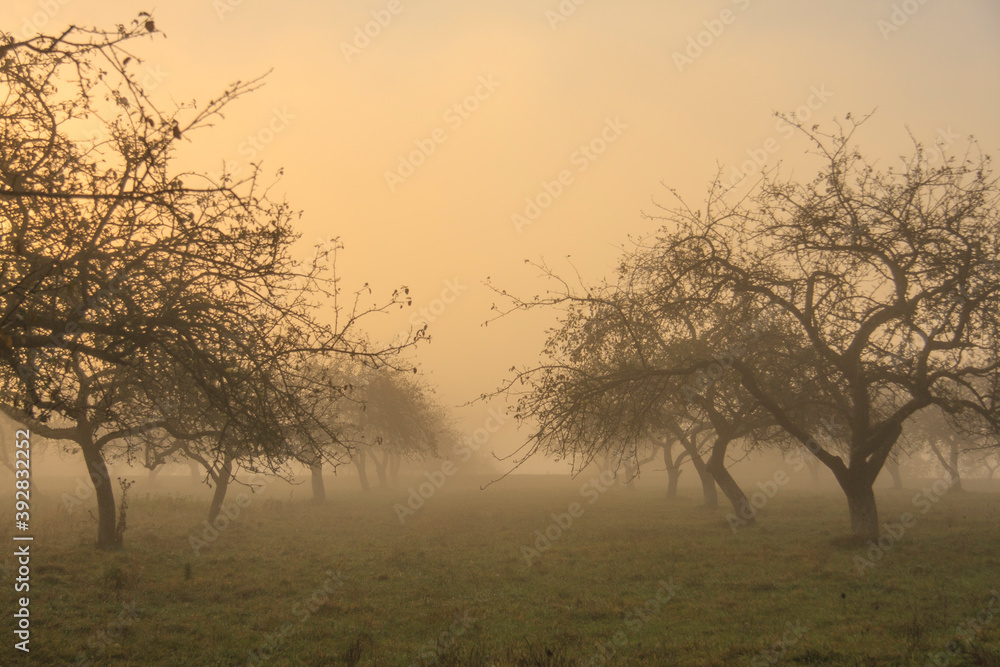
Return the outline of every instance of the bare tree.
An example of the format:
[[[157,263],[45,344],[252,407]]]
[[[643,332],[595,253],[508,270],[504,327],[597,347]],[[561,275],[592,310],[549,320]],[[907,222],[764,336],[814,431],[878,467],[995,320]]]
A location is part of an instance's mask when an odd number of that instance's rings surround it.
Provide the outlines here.
[[[240,183],[223,174],[220,183],[197,173],[179,173],[171,167],[178,144],[212,123],[226,106],[259,86],[259,80],[236,83],[202,107],[159,108],[129,73],[137,57],[125,48],[129,42],[154,33],[153,22],[142,16],[130,26],[109,32],[71,27],[61,34],[16,42],[7,34],[0,36],[0,78],[9,92],[0,102],[0,117],[5,118],[0,153],[0,409],[46,437],[74,442],[81,450],[97,494],[99,548],[118,547],[114,493],[105,462],[104,449],[117,441],[134,447],[159,430],[186,441],[206,439],[238,448],[245,466],[275,466],[287,455],[286,428],[312,421],[309,405],[296,398],[295,366],[309,355],[345,355],[378,366],[411,342],[374,349],[357,327],[366,314],[402,305],[406,296],[399,291],[379,305],[367,306],[367,286],[345,301],[334,272],[337,247],[321,249],[310,262],[295,262],[290,255],[296,212],[270,196],[257,167]],[[79,139],[78,118],[104,118],[99,139]],[[319,303],[329,307],[333,322],[315,317]]]
[[[852,142],[858,124],[849,117],[833,134],[798,127],[812,142],[820,167],[815,179],[801,184],[768,172],[750,194],[738,198],[717,179],[710,185],[704,209],[667,208],[652,218],[664,225],[657,235],[639,241],[625,253],[616,282],[575,288],[542,265],[555,287],[540,297],[525,301],[496,290],[513,304],[500,315],[523,308],[561,307],[563,325],[549,338],[541,367],[517,370],[499,392],[518,398],[518,418],[536,424],[526,451],[590,456],[616,438],[634,439],[664,404],[711,424],[716,437],[707,466],[735,506],[746,503],[738,486],[727,478],[725,458],[729,442],[747,438],[759,444],[795,440],[832,471],[847,498],[854,535],[877,540],[880,527],[872,484],[895,448],[905,421],[932,404],[941,408],[955,429],[994,431],[998,423],[1000,314],[1000,189],[987,159],[974,151],[932,167],[920,147],[899,166],[880,171],[866,161]],[[751,350],[746,332],[756,332]]]
[[[652,265],[662,267],[658,298],[680,309],[718,298],[747,298],[788,332],[794,363],[778,364],[781,354],[734,360],[741,385],[788,434],[803,444],[833,472],[848,499],[853,533],[868,540],[879,536],[878,516],[872,485],[897,442],[906,419],[935,404],[956,424],[979,420],[997,424],[998,350],[1000,219],[997,206],[999,191],[987,158],[974,152],[931,167],[920,146],[901,166],[879,170],[865,160],[851,142],[859,124],[848,118],[847,128],[831,134],[800,128],[812,141],[822,166],[814,179],[804,184],[781,180],[769,173],[751,195],[734,203],[718,181],[711,186],[705,210],[673,209],[660,218],[666,226],[650,250]],[[819,444],[810,433],[802,408],[779,395],[783,377],[808,392],[809,403],[845,429],[846,456]]]

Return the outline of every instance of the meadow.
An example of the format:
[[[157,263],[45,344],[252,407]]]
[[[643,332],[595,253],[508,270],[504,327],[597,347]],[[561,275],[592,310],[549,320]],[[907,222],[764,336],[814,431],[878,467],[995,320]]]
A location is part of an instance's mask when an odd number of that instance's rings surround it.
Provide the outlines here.
[[[910,480],[906,491],[879,490],[881,517],[891,528],[882,546],[851,543],[847,534],[846,504],[834,489],[783,488],[768,501],[756,527],[731,529],[726,508],[704,509],[694,489],[682,485],[680,497],[669,502],[653,475],[634,488],[592,486],[592,477],[512,476],[481,491],[488,479],[453,478],[401,524],[395,504],[406,502],[406,490],[360,492],[347,479],[330,485],[328,503],[316,507],[308,501],[308,487],[276,482],[243,500],[239,515],[216,535],[204,530],[208,491],[180,477],[163,476],[152,489],[138,482],[130,493],[124,549],[115,553],[94,550],[95,522],[84,503],[68,507],[62,494],[74,489],[74,479],[49,479],[33,506],[30,658],[15,654],[10,639],[0,652],[3,664],[158,665],[772,665],[1000,665],[1000,492],[982,485],[940,494],[925,504],[914,497],[931,485]],[[16,565],[9,551],[0,562],[3,585],[10,591]],[[14,593],[3,595],[3,618],[12,619]],[[13,525],[5,508],[0,525]],[[245,490],[232,488],[232,502]]]

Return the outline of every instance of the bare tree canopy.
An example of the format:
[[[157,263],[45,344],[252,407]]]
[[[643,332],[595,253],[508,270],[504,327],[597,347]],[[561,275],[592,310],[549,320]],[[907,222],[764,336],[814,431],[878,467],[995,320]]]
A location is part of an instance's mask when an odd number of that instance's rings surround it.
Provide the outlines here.
[[[1000,299],[1000,188],[986,157],[972,143],[967,154],[930,165],[920,144],[896,166],[879,168],[865,160],[853,140],[862,123],[849,117],[831,133],[797,126],[809,139],[821,167],[807,183],[785,179],[777,171],[766,173],[752,191],[740,197],[718,179],[710,185],[704,209],[664,208],[652,218],[663,225],[659,233],[626,250],[616,282],[576,288],[547,270],[556,287],[546,296],[524,301],[500,291],[512,304],[504,311],[551,306],[562,308],[564,325],[550,337],[544,366],[520,371],[499,391],[520,394],[521,415],[537,424],[529,454],[540,446],[579,452],[587,443],[637,437],[656,408],[684,414],[695,408],[714,426],[718,442],[753,434],[762,438],[796,439],[832,470],[848,498],[853,532],[869,539],[880,529],[871,485],[894,449],[905,421],[930,405],[939,406],[956,427],[982,431],[1000,425],[998,354]],[[818,424],[837,424],[835,431],[818,438]],[[597,439],[580,438],[590,422],[598,431]]]
[[[235,83],[210,102],[165,110],[157,106],[130,74],[133,42],[157,34],[143,15],[129,26],[110,32],[70,28],[61,35],[18,42],[4,34],[0,81],[9,92],[0,103],[4,123],[0,143],[0,386],[3,410],[44,436],[77,442],[99,493],[99,546],[114,545],[114,498],[101,450],[113,441],[137,442],[158,430],[182,440],[210,440],[214,451],[272,469],[287,457],[290,432],[313,438],[325,422],[312,395],[330,389],[304,370],[317,357],[344,356],[373,366],[394,365],[396,353],[412,344],[412,338],[386,346],[372,345],[359,325],[365,316],[399,306],[407,299],[403,289],[370,306],[368,285],[345,299],[334,271],[338,243],[319,248],[310,262],[292,258],[297,212],[273,196],[258,167],[237,183],[224,173],[219,182],[199,173],[178,172],[173,164],[179,144],[220,118],[223,109],[261,84],[260,79]],[[81,122],[96,119],[102,124],[96,138],[81,138]]]

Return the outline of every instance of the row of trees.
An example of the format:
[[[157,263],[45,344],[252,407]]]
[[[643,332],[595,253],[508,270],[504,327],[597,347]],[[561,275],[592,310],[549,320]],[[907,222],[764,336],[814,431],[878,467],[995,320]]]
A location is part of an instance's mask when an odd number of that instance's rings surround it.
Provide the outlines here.
[[[515,400],[517,419],[531,427],[525,456],[541,453],[572,460],[577,468],[610,453],[637,458],[637,448],[651,438],[679,445],[680,454],[665,446],[667,467],[676,475],[680,458],[689,457],[704,480],[707,501],[718,485],[740,516],[754,516],[746,496],[727,470],[735,442],[742,453],[765,447],[806,449],[810,461],[830,469],[846,495],[854,535],[877,540],[879,525],[873,485],[882,468],[898,454],[905,425],[934,411],[943,428],[995,448],[1000,415],[1000,218],[998,182],[973,142],[967,154],[934,164],[916,141],[914,153],[893,166],[878,168],[863,157],[852,139],[863,122],[848,117],[832,133],[795,125],[812,142],[811,156],[821,164],[815,177],[801,184],[768,171],[749,192],[738,192],[716,179],[709,187],[704,208],[662,207],[653,219],[662,225],[659,232],[625,249],[615,278],[595,284],[567,280],[545,264],[537,265],[551,285],[543,295],[526,300],[498,288],[500,317],[524,309],[557,309],[561,323],[548,338],[541,364],[518,369],[495,393]]]
[[[965,479],[994,480],[1000,470],[1000,448],[995,437],[966,437],[949,427],[941,414],[929,409],[906,423],[900,440],[884,467],[888,482],[895,489],[904,489],[904,473],[918,480],[944,476],[949,477],[949,488],[962,491]],[[717,486],[714,478],[704,465],[711,452],[713,441],[711,429],[696,427],[691,435],[681,431],[651,432],[645,443],[639,442],[635,446],[614,450],[599,462],[601,467],[621,476],[630,488],[646,469],[667,473],[666,498],[677,498],[679,480],[684,469],[694,469],[702,487],[705,506],[718,507]],[[786,464],[792,464],[795,471],[806,470],[814,487],[821,483],[824,466],[803,447],[779,450]],[[741,452],[750,456],[754,452]]]
[[[419,376],[389,368],[369,368],[359,364],[342,363],[313,373],[324,375],[325,388],[318,382],[311,388],[320,404],[315,411],[324,421],[309,438],[290,431],[284,450],[275,449],[268,471],[292,480],[296,464],[310,471],[313,502],[321,503],[326,500],[324,469],[351,463],[357,469],[362,490],[369,490],[368,468],[374,468],[380,487],[395,486],[402,462],[422,460],[438,455],[442,443],[454,441],[456,437],[446,410],[434,400],[433,391]],[[221,446],[211,439],[177,439],[166,430],[157,430],[147,436],[140,451],[123,441],[113,448],[113,459],[139,463],[150,470],[151,477],[168,463],[193,463],[215,490],[208,519],[213,521],[220,511],[230,484],[237,482],[239,469],[254,471],[254,462],[246,458],[244,449],[225,443]]]
[[[217,512],[236,465],[255,472],[280,472],[291,456],[317,468],[354,447],[355,437],[346,434],[344,413],[364,407],[342,369],[372,374],[365,386],[410,387],[394,377],[416,371],[402,354],[426,335],[419,329],[390,344],[373,343],[361,327],[371,317],[409,304],[405,286],[377,301],[368,287],[345,293],[335,272],[336,242],[317,246],[310,261],[296,261],[291,250],[298,237],[293,226],[300,214],[275,196],[258,164],[241,178],[184,171],[175,166],[181,145],[220,118],[226,108],[261,85],[260,79],[235,83],[207,103],[161,108],[138,80],[135,42],[160,36],[150,16],[144,15],[112,31],[70,27],[61,34],[20,40],[0,32],[0,192],[0,411],[42,436],[67,443],[81,452],[98,498],[98,547],[117,547],[115,495],[105,462],[108,451],[148,455],[150,462],[164,461],[179,451],[205,465],[217,490],[212,512]],[[378,435],[384,441],[398,436],[396,424]]]

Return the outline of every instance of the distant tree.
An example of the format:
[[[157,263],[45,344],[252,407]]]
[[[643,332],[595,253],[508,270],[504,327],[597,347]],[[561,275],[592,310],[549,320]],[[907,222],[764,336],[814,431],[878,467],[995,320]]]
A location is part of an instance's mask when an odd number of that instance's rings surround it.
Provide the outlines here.
[[[705,445],[710,443],[713,429],[705,422],[691,419],[680,421],[677,416],[668,414],[663,418],[664,438],[664,458],[668,472],[668,498],[675,497],[680,474],[680,466],[685,456],[690,459],[701,481],[705,507],[715,508],[718,504],[718,498],[716,481],[704,462]],[[682,452],[671,462],[672,454],[672,445],[675,440],[682,445]]]
[[[924,448],[931,453],[947,474],[953,490],[962,490],[961,467],[960,457],[966,450],[974,447],[972,441],[956,431],[948,421],[945,414],[935,405],[916,414],[904,424],[904,433],[915,446]]]
[[[314,417],[314,423],[310,426],[304,424],[292,431],[294,458],[309,468],[313,503],[320,504],[326,501],[326,489],[323,475],[325,466],[330,463],[335,468],[350,458],[360,444],[357,422],[363,405],[357,384],[360,365],[349,360],[338,360],[334,362],[316,362],[307,369],[310,381],[304,384],[299,391],[312,401],[311,413]]]
[[[972,450],[968,453],[969,467],[973,472],[981,474],[988,480],[993,480],[998,470],[1000,470],[1000,450],[995,442]]]
[[[368,371],[362,377],[363,410],[360,414],[359,426],[366,444],[362,446],[375,467],[380,487],[388,488],[390,477],[403,459],[420,459],[435,456],[443,442],[450,437],[452,429],[446,410],[434,400],[433,390],[416,375],[385,369]]]

